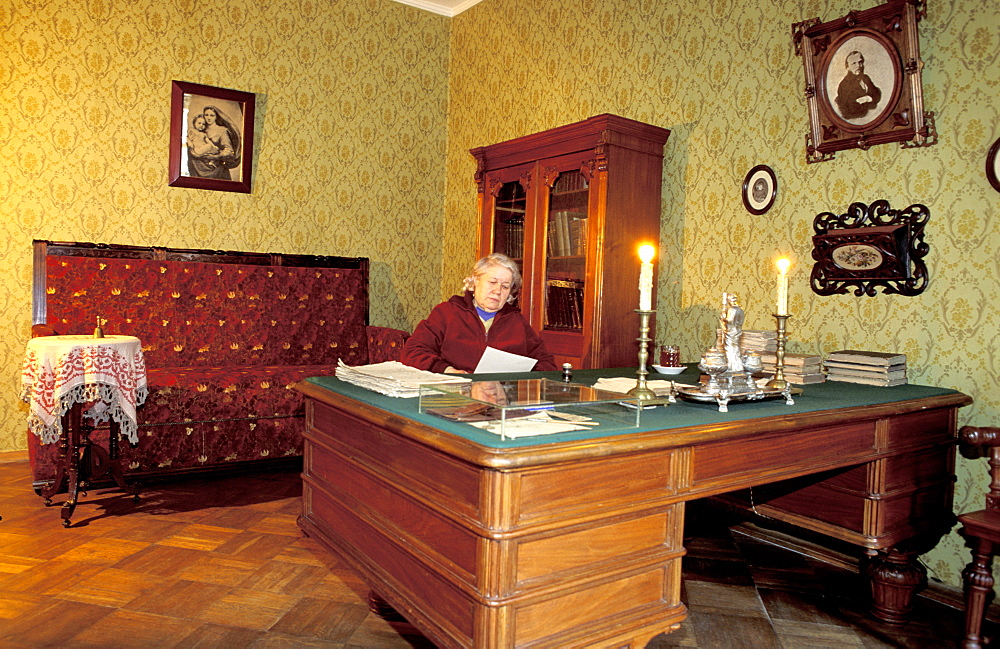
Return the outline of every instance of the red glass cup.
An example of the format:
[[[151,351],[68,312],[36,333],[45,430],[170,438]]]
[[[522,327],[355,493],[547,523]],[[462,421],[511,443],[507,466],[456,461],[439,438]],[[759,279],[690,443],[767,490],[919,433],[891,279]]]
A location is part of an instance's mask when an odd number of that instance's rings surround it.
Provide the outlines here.
[[[660,365],[666,367],[677,367],[681,365],[680,358],[680,351],[678,346],[674,345],[660,345]]]

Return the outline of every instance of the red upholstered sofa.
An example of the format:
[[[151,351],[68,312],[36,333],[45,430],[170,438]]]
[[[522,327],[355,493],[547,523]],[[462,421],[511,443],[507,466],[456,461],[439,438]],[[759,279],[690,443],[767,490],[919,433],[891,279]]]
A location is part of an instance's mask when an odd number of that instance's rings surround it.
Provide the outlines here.
[[[122,465],[127,476],[151,476],[269,464],[301,456],[304,409],[301,395],[291,387],[305,377],[333,374],[339,358],[350,366],[396,359],[407,332],[368,325],[368,259],[141,247],[103,244],[34,241],[33,318],[35,335],[92,333],[100,316],[105,333],[139,336],[147,365],[148,399],[138,410],[139,444],[121,446]],[[43,445],[29,432],[29,452],[36,487],[53,479],[59,444]]]

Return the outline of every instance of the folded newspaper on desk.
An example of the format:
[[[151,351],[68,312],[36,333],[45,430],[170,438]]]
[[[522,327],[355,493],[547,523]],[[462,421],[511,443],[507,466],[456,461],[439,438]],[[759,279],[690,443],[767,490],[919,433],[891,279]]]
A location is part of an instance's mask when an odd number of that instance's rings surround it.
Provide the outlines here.
[[[338,360],[338,367],[335,374],[339,379],[388,396],[406,398],[419,396],[420,385],[467,382],[471,379],[449,374],[438,374],[413,368],[396,361],[391,361],[354,367],[346,365],[342,360]]]

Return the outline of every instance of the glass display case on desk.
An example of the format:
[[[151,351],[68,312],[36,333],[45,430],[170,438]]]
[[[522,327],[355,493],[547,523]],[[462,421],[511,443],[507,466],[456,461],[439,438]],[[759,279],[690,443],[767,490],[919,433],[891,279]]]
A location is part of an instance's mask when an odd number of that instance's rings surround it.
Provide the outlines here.
[[[473,381],[469,383],[425,385],[420,387],[419,411],[454,421],[460,421],[499,435],[502,439],[590,430],[606,431],[639,428],[642,409],[638,399],[624,394],[594,388],[579,384],[543,379]]]

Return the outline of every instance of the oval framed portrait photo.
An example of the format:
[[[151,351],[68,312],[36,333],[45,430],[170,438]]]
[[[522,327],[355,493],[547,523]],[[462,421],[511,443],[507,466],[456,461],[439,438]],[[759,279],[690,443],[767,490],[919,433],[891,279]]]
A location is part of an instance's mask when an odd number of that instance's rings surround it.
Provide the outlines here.
[[[766,165],[757,165],[750,170],[744,180],[742,188],[742,197],[744,205],[749,212],[756,215],[764,214],[771,208],[775,200],[777,191],[777,184],[776,177],[772,169]]]
[[[845,33],[832,46],[820,72],[821,94],[824,100],[824,107],[836,123],[846,130],[861,131],[884,121],[898,102],[903,80],[899,54],[891,41],[883,35],[869,29],[859,29]]]

